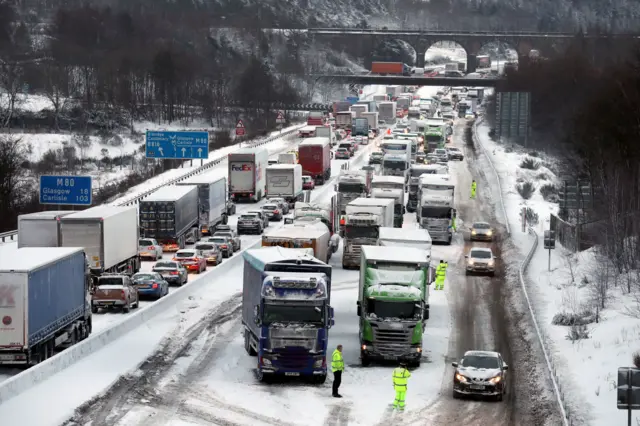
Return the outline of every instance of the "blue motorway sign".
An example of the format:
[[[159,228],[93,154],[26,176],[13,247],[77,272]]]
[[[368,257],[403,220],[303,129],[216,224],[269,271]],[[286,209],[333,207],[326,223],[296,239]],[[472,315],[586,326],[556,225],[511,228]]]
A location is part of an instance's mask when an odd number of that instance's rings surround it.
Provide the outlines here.
[[[359,101],[359,97],[347,97],[344,99],[352,104],[354,104]]]
[[[92,202],[92,176],[59,176],[45,175],[40,177],[40,204],[73,205],[90,206]]]
[[[146,131],[146,158],[173,159],[207,159],[209,151],[209,132],[193,131]]]

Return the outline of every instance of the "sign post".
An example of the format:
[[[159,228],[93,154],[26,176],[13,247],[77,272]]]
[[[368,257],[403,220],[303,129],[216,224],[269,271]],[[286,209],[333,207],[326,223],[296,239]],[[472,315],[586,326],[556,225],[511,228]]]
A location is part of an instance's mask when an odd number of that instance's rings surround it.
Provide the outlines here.
[[[67,205],[90,206],[92,202],[92,176],[62,176],[44,175],[40,177],[40,185],[39,189],[40,199],[40,204],[51,205]]]
[[[241,136],[239,137],[245,136],[246,132],[246,130],[242,120],[238,120],[235,130],[236,134],[236,136]]]
[[[618,367],[617,394],[617,408],[619,409],[628,411],[628,426],[632,426],[632,410],[640,409],[640,369],[633,367]]]
[[[523,207],[521,211],[522,233],[526,233],[526,228],[527,222],[526,218],[527,208],[525,207]]]
[[[544,248],[549,250],[548,251],[548,271],[551,271],[551,250],[555,249],[555,231],[553,230],[547,230],[545,231],[544,232]]]
[[[284,125],[286,121],[283,111],[279,111],[277,116],[276,118],[276,122],[279,126],[280,128],[280,132],[282,132],[283,126]]]
[[[146,158],[169,159],[207,159],[209,152],[209,133],[205,131],[204,132],[178,131],[146,131]]]

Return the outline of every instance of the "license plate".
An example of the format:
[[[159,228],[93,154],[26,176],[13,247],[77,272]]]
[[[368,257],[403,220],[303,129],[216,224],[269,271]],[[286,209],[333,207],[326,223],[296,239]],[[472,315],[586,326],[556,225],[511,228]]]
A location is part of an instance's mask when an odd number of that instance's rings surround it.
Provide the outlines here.
[[[111,302],[100,302],[101,304],[106,305],[111,305],[115,303],[116,302],[109,301]]]
[[[383,356],[383,359],[386,360],[394,360],[397,358],[394,356]]]
[[[285,372],[285,376],[300,376],[300,373],[296,372]]]
[[[170,274],[162,274],[160,275],[164,278],[170,278],[174,275]]]
[[[477,390],[484,390],[485,388],[485,386],[481,385],[469,385],[470,389]]]

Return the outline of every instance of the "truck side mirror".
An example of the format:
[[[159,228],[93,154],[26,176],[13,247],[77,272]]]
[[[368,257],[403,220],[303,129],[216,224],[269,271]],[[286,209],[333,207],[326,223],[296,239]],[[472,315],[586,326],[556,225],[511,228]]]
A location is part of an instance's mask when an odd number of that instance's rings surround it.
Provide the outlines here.
[[[360,318],[362,315],[362,313],[361,304],[358,300],[357,305],[357,314]]]
[[[335,325],[334,312],[334,308],[330,306],[328,307],[329,321],[329,328],[333,327]]]

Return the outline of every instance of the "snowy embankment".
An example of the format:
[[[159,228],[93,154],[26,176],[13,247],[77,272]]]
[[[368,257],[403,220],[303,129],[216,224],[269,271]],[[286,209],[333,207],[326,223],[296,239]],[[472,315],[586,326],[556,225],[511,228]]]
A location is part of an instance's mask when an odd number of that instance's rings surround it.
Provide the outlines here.
[[[554,160],[534,151],[494,142],[489,136],[489,126],[480,123],[477,134],[499,173],[503,187],[505,204],[512,228],[513,238],[525,255],[531,248],[531,239],[522,230],[521,212],[523,207],[531,209],[529,226],[534,227],[540,241],[526,273],[526,283],[546,345],[552,359],[556,377],[562,391],[562,397],[573,425],[590,424],[626,424],[627,413],[616,408],[617,367],[631,366],[633,355],[640,347],[640,301],[635,288],[636,277],[617,274],[603,259],[596,247],[577,253],[567,250],[556,240],[556,250],[549,251],[543,248],[543,232],[549,229],[549,216],[558,212],[551,187],[560,183],[554,172]],[[528,200],[524,200],[521,192],[525,194],[528,182],[534,191]],[[640,414],[634,413],[634,424],[640,421]],[[632,282],[630,294],[627,282]]]

